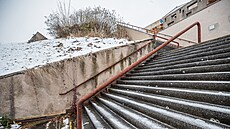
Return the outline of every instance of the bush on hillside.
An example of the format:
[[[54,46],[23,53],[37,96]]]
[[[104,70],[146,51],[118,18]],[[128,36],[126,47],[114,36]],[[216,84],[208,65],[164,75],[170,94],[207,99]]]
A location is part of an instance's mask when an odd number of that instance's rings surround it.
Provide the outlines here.
[[[57,38],[64,38],[69,36],[73,36],[77,37],[82,36],[88,36],[107,37],[126,38],[128,37],[126,32],[124,28],[120,26],[118,26],[117,22],[122,20],[120,19],[122,18],[117,18],[116,15],[115,11],[110,11],[104,8],[99,7],[91,8],[87,8],[83,10],[74,11],[73,14],[66,13],[68,11],[64,11],[60,3],[59,7],[59,11],[55,12],[51,14],[47,17],[45,22],[48,27],[49,34]]]

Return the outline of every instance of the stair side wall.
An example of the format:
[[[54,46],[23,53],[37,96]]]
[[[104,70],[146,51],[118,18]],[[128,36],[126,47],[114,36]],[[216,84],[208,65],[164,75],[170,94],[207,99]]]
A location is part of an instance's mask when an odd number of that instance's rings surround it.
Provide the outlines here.
[[[45,66],[33,68],[19,73],[14,73],[8,76],[0,77],[0,115],[6,115],[12,118],[27,118],[36,116],[56,114],[65,112],[65,110],[71,108],[72,103],[73,99],[73,92],[68,93],[67,95],[62,96],[58,95],[74,87],[74,84],[77,85],[101,71],[137,49],[143,45],[148,42],[142,42],[140,43],[135,43],[118,47],[116,47],[94,53],[73,58],[45,65]],[[136,54],[118,64],[114,67],[107,71],[101,74],[77,89],[77,99],[93,90],[97,86],[101,84],[113,75],[119,72],[128,66],[135,61],[140,57],[144,55],[150,51],[154,48],[154,44],[151,44]]]

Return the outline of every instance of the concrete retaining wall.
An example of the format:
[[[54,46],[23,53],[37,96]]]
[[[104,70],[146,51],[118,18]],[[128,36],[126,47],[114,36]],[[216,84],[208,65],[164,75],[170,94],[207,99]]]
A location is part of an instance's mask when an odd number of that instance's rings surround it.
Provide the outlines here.
[[[137,49],[143,45],[147,43],[147,41],[139,43],[135,43],[128,45],[113,48],[105,50],[90,54],[77,57],[71,59],[67,59],[62,61],[49,64],[45,66],[35,68],[5,76],[0,76],[0,87],[1,91],[0,96],[0,115],[7,115],[11,118],[24,118],[34,116],[47,115],[65,112],[65,110],[71,107],[73,99],[73,92],[68,93],[67,95],[61,96],[58,94],[67,91],[77,85],[101,71]],[[140,57],[144,55],[150,51],[154,48],[154,44],[152,43],[136,54],[118,64],[107,71],[101,74],[77,89],[77,98],[86,94],[93,90],[97,86],[101,84],[113,75],[117,73],[135,61]]]
[[[124,26],[122,26],[126,28],[125,29],[130,39],[134,41],[141,40],[149,38],[153,38],[153,36],[149,34],[142,32],[138,30],[134,29]]]

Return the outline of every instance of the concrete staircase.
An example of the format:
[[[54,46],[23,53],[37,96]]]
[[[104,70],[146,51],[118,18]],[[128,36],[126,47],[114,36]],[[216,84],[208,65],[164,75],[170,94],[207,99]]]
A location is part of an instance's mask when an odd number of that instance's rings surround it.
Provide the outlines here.
[[[212,129],[225,128],[230,128],[230,36],[222,38],[196,45],[160,53],[152,57],[122,77],[100,94],[88,101],[84,103],[83,110],[83,128],[86,129],[100,128],[111,129],[109,128],[122,129],[136,128],[145,129],[174,128],[192,129],[197,128],[208,128]]]

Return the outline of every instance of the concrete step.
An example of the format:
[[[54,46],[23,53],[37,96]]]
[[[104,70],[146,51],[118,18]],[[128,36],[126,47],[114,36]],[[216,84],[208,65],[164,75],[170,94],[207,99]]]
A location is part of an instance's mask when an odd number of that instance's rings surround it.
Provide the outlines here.
[[[91,105],[85,105],[84,108],[93,125],[96,129],[112,129],[112,128],[101,116]],[[82,123],[84,129],[85,129],[85,126],[86,128],[87,123]]]
[[[221,42],[217,44],[219,45],[215,44],[210,44],[205,46],[192,48],[193,49],[188,49],[187,47],[178,49],[176,49],[172,51],[166,52],[168,53],[164,55],[164,54],[159,53],[158,56],[157,58],[156,56],[156,59],[161,58],[176,56],[190,54],[198,53],[202,51],[203,52],[207,51],[211,51],[227,47],[229,46],[230,41],[226,42]]]
[[[168,96],[173,97],[181,98],[189,100],[194,100],[204,102],[221,105],[230,106],[230,92],[218,91],[205,90],[195,89],[174,88],[168,87],[159,87],[143,86],[123,85],[119,85],[114,87],[114,88],[118,88],[124,90],[134,90],[140,92],[142,92],[142,94],[150,93],[155,94]]]
[[[87,114],[85,109],[83,109],[82,119],[82,123],[84,124],[82,124],[84,129],[95,129],[93,125],[92,124],[91,119],[90,121],[89,115],[91,115],[91,117],[94,117],[92,116],[93,114],[89,114],[91,113]],[[93,120],[96,118],[92,118],[92,121]],[[89,110],[88,109],[88,111],[89,111]]]
[[[134,71],[132,71],[133,73],[138,72],[138,73],[141,72],[154,71],[158,71],[171,69],[180,68],[192,67],[199,66],[206,66],[210,65],[225,64],[230,63],[230,58],[224,58],[220,59],[210,60],[203,61],[199,61],[187,63],[183,63],[166,66],[162,66],[162,67],[160,66],[156,67],[152,66],[154,67],[144,67],[137,69]]]
[[[150,62],[146,62],[148,63],[144,65],[155,64],[159,64],[163,63],[176,61],[181,60],[185,60],[193,58],[201,57],[217,54],[230,52],[230,47],[226,47],[228,48],[219,49],[212,51],[203,52],[192,54],[182,56],[178,56],[177,58],[177,56],[173,57],[164,58],[157,60],[153,60]]]
[[[135,127],[140,128],[148,129],[159,128],[174,128],[170,126],[156,120],[152,118],[137,111],[123,105],[105,97],[99,97],[98,100],[115,112],[117,114],[126,120],[134,125]]]
[[[95,109],[96,110],[99,112],[102,117],[112,128],[119,129],[136,129],[136,127],[135,127],[127,121],[118,115],[107,107],[101,103],[97,101],[90,101],[90,102]]]
[[[230,126],[220,123],[216,123],[206,119],[199,117],[191,115],[177,111],[170,109],[166,107],[162,107],[157,105],[136,99],[125,96],[115,94],[109,93],[111,94],[105,93],[104,95],[122,104],[131,108],[160,121],[164,123],[168,124],[176,128],[184,128],[188,129],[195,128],[216,128],[220,129],[225,128],[230,128]]]
[[[190,67],[180,68],[170,69],[158,71],[154,71],[140,72],[133,72],[135,71],[126,74],[126,76],[151,76],[155,75],[172,74],[178,74],[193,73],[197,73],[214,72],[221,72],[230,71],[230,65],[229,63],[227,64],[210,65],[204,66],[198,66]]]
[[[230,72],[208,72],[206,73],[192,73],[178,74],[174,74],[158,75],[150,75],[134,76],[122,77],[121,80],[202,80],[219,81],[230,81]]]
[[[194,89],[207,90],[220,91],[230,92],[230,82],[228,81],[197,81],[183,80],[177,81],[179,80],[118,80],[116,84],[136,85],[141,86],[139,85],[144,86],[161,87],[168,87],[181,88]]]
[[[175,49],[175,48],[169,45],[166,45],[166,46],[158,51],[158,53],[160,53],[168,51]],[[161,45],[161,44],[165,42],[157,41],[156,42],[156,47]]]
[[[158,54],[161,56],[167,56],[174,55],[176,53],[180,53],[180,52],[184,53],[185,52],[189,52],[200,49],[205,49],[209,47],[215,47],[220,45],[227,44],[230,42],[230,38],[228,36],[227,38],[218,40],[212,41],[207,42],[194,45],[182,48],[176,49],[169,51],[161,53]]]
[[[228,53],[222,53],[211,55],[201,57],[197,57],[184,60],[179,60],[170,62],[166,62],[157,64],[151,63],[153,64],[148,63],[150,64],[144,63],[135,68],[134,70],[136,70],[148,68],[161,67],[172,66],[174,65],[187,63],[196,62],[204,61],[213,60],[219,59],[228,58],[230,57],[230,52],[226,52]]]
[[[186,113],[190,114],[207,119],[215,118],[219,120],[222,123],[228,124],[228,123],[230,120],[230,108],[226,106],[223,106],[206,103],[198,101],[193,101],[185,99],[181,99],[176,97],[172,97],[153,94],[149,92],[144,92],[143,94],[143,91],[128,89],[129,90],[118,89],[115,87],[117,89],[112,88],[108,89],[112,92],[111,93],[122,95],[147,102],[164,107],[167,107],[171,109]]]

